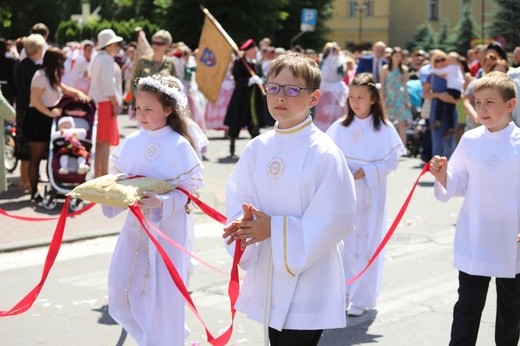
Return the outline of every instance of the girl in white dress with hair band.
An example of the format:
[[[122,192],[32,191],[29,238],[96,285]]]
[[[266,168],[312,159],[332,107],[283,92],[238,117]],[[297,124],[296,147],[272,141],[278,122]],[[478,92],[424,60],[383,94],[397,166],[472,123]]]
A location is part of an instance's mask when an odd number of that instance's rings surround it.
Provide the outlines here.
[[[396,130],[386,117],[383,111],[378,85],[372,75],[368,73],[362,73],[357,75],[351,83],[348,101],[349,108],[346,116],[332,124],[327,132],[345,155],[349,167],[354,177],[357,200],[357,206],[355,220],[355,231],[344,239],[344,261],[345,278],[350,279],[364,268],[379,244],[386,229],[386,179],[389,174],[398,167],[399,157],[407,153]],[[374,309],[381,285],[383,258],[381,253],[378,258],[360,278],[347,287],[349,304],[348,309],[348,316],[360,316],[368,309]]]
[[[184,300],[172,281],[168,271],[160,255],[147,236],[134,215],[129,213],[119,236],[112,259],[108,278],[109,294],[109,314],[141,345],[183,345],[186,333],[184,318]],[[192,192],[203,186],[201,171],[203,167],[193,145],[185,115],[180,111],[187,106],[187,97],[166,77],[156,76],[139,79],[136,91],[136,118],[140,125],[140,129],[126,137],[112,155],[113,172],[150,177],[163,180]],[[146,218],[177,243],[185,247],[188,241],[188,230],[187,197],[177,189],[162,195],[146,192],[144,196],[138,203]],[[156,237],[174,263],[178,271],[186,282],[188,263],[187,256],[160,238]],[[124,210],[103,206],[103,213],[110,218]]]

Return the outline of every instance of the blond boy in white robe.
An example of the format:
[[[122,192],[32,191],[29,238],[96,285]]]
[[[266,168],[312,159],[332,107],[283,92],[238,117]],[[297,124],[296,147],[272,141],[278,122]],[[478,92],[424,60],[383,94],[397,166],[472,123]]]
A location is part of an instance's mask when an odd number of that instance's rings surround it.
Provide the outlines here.
[[[458,300],[454,307],[450,345],[476,345],[481,315],[485,304],[490,278],[495,277],[497,296],[497,311],[495,329],[495,341],[497,345],[518,345],[520,326],[520,253],[517,240],[520,224],[520,180],[520,130],[511,120],[510,115],[516,104],[516,86],[512,79],[502,72],[492,72],[479,80],[474,89],[476,111],[480,122],[484,125],[465,133],[449,161],[444,157],[435,156],[431,162],[430,171],[435,177],[435,197],[444,202],[454,196],[463,196],[464,200],[457,221],[454,245],[454,267],[459,270]]]

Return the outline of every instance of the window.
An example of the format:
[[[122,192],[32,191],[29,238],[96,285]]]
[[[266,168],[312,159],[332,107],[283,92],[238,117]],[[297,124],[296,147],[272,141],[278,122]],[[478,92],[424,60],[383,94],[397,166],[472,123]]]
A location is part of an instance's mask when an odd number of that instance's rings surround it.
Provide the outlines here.
[[[374,0],[365,0],[364,3],[365,7],[366,5],[365,15],[368,17],[373,17],[374,15]]]
[[[348,4],[348,16],[351,17],[356,17],[360,15],[370,17],[374,15],[374,0],[350,0]]]
[[[429,0],[428,7],[428,20],[433,21],[437,21],[439,18],[439,0]]]
[[[348,12],[348,16],[351,17],[355,17],[358,15],[357,12],[357,7],[358,5],[356,0],[351,0],[349,1]]]

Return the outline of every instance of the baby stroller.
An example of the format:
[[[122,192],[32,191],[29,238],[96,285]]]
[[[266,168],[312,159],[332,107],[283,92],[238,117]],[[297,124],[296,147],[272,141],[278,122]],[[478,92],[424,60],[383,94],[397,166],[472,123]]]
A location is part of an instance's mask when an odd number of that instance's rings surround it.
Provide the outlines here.
[[[424,120],[420,116],[420,108],[412,107],[412,120],[407,128],[407,141],[406,145],[408,153],[408,157],[416,157],[421,154],[422,140],[422,136],[424,132],[425,128],[425,124]]]
[[[4,151],[4,161],[5,167],[7,172],[13,173],[17,166],[18,160],[15,155],[15,144],[16,130],[15,126],[6,122],[5,125],[5,131],[4,136],[5,134]]]
[[[49,185],[45,187],[42,204],[45,209],[51,210],[55,208],[58,202],[58,198],[63,198],[76,187],[92,177],[93,168],[87,171],[82,171],[79,166],[79,156],[75,156],[76,150],[73,151],[72,142],[76,144],[75,148],[81,148],[83,153],[87,152],[86,157],[85,167],[93,167],[95,149],[94,142],[95,144],[96,122],[96,107],[93,101],[86,103],[70,98],[64,98],[58,106],[62,111],[60,116],[54,119],[51,130],[51,136],[47,166],[47,170],[49,181]],[[74,124],[74,129],[66,130],[66,133],[59,131],[58,126],[60,119],[71,116]],[[70,200],[69,209],[74,212],[80,209],[84,206],[83,201],[74,198]],[[60,163],[60,159],[62,155],[68,155],[66,167],[62,167]],[[76,132],[80,132],[84,135],[77,138]]]

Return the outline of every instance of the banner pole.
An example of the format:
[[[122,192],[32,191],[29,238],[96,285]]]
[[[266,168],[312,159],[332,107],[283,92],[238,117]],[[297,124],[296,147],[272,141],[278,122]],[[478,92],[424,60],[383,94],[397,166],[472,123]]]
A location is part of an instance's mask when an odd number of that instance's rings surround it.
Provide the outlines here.
[[[248,71],[251,76],[258,75],[251,68],[243,56],[242,53],[234,41],[227,33],[216,19],[209,11],[208,9],[201,5],[200,6],[202,11],[212,22],[218,30],[223,36],[233,49]],[[260,84],[256,84],[264,96],[266,95],[264,87]]]

